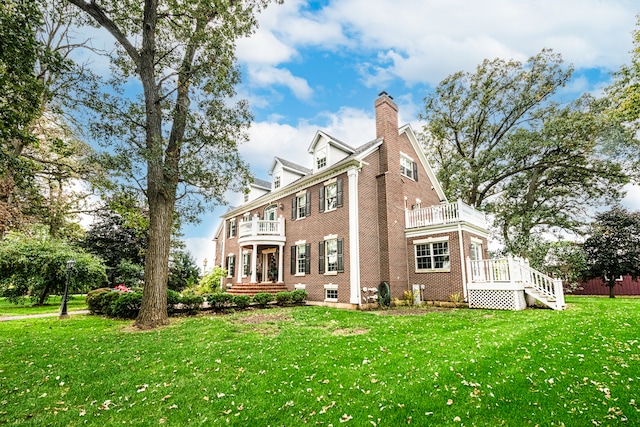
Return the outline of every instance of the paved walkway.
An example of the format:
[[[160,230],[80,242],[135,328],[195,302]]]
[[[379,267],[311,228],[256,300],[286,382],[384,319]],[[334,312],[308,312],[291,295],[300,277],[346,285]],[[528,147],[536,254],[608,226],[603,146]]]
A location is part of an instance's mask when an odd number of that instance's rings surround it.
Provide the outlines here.
[[[58,317],[60,313],[56,312],[57,313],[46,313],[40,314],[24,315],[10,316],[0,317],[0,321],[5,321],[36,318],[54,317]],[[68,314],[70,315],[87,314],[90,312],[87,310],[78,310],[76,311],[69,311]]]

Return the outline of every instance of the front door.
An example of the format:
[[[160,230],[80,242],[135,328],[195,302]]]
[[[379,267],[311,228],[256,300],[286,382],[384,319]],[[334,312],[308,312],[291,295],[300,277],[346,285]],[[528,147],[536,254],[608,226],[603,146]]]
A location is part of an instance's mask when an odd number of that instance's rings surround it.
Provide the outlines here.
[[[276,282],[278,279],[278,265],[277,248],[271,248],[263,251],[262,254],[262,272],[263,282]]]

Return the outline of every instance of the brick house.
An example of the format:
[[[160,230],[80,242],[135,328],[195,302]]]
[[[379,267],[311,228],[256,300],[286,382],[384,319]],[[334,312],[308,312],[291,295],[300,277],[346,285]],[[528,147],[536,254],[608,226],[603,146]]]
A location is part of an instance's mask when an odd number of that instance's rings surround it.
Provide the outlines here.
[[[350,307],[359,307],[371,291],[387,282],[391,298],[402,298],[406,290],[418,289],[421,300],[448,301],[453,293],[467,299],[467,279],[471,266],[464,261],[485,259],[488,232],[484,215],[459,201],[449,203],[410,126],[398,126],[398,107],[390,96],[383,92],[375,101],[376,136],[369,142],[355,148],[318,130],[309,147],[312,169],[301,166],[275,156],[270,172],[271,182],[256,179],[244,197],[244,203],[226,213],[215,237],[216,246],[214,262],[227,270],[229,276],[223,281],[231,293],[239,293],[243,289],[271,291],[305,289],[310,303]]]

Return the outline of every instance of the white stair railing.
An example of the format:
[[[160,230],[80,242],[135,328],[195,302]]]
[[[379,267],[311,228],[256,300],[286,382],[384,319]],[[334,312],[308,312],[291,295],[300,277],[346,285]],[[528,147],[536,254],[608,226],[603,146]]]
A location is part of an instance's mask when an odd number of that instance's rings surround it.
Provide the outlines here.
[[[529,287],[534,289],[541,298],[538,298],[556,310],[562,310],[565,306],[564,294],[561,280],[552,278],[538,271],[530,266],[528,260],[524,260],[519,258],[507,257],[508,258],[481,260],[471,260],[467,257],[467,270],[471,277],[471,283],[505,283],[522,284],[525,288]]]

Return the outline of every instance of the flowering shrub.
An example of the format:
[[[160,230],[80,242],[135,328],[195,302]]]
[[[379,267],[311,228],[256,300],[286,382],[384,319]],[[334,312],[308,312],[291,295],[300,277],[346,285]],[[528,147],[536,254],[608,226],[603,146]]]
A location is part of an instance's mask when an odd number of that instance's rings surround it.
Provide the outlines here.
[[[128,288],[128,287],[123,284],[120,284],[114,287],[115,292],[116,291],[121,292],[132,292],[132,290]]]

